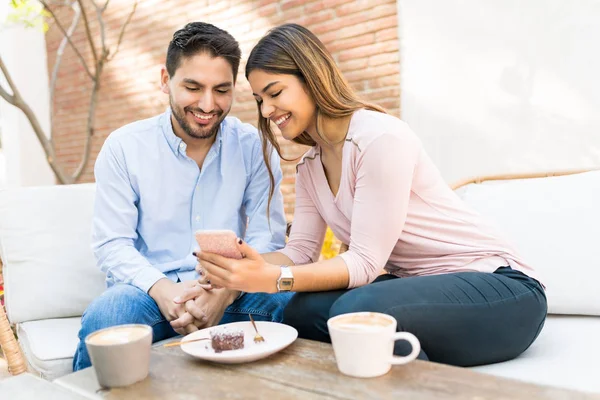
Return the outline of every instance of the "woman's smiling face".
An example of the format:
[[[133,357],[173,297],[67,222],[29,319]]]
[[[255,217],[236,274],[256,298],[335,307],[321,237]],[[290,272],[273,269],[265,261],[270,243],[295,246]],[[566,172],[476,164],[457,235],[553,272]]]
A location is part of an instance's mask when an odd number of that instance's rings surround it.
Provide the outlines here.
[[[258,103],[262,117],[274,122],[281,132],[282,136],[287,140],[291,140],[306,132],[316,132],[316,104],[308,92],[304,84],[297,76],[289,74],[276,74],[257,69],[251,72],[248,77],[254,96]]]

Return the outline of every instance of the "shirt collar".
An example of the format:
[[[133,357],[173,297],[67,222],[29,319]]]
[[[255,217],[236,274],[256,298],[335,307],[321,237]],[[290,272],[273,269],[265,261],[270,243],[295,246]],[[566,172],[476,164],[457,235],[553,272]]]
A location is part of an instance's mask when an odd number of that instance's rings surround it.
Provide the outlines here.
[[[181,138],[175,135],[171,120],[171,109],[169,106],[161,117],[160,125],[169,146],[176,155],[185,155],[185,150],[187,146]],[[215,142],[211,148],[215,150],[219,155],[222,145],[222,133],[225,128],[226,120],[223,120],[216,135]]]

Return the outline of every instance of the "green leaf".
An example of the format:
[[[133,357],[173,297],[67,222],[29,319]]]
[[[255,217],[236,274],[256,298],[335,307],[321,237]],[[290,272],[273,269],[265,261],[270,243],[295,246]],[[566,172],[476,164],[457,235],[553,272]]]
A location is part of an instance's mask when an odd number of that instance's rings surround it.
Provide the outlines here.
[[[49,28],[46,19],[50,17],[50,13],[44,9],[44,8],[39,2],[30,0],[10,0],[10,6],[12,9],[9,13],[6,20],[7,24],[22,25],[28,28],[33,28],[42,29],[43,32],[47,32]]]

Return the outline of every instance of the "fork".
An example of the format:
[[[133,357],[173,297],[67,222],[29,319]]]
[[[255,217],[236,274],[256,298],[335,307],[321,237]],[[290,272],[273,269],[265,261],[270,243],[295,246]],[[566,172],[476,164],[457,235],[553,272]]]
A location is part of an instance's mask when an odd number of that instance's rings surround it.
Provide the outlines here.
[[[249,314],[250,320],[256,332],[256,333],[254,337],[254,342],[256,343],[260,343],[265,341],[262,335],[259,333],[254,320],[251,314]]]

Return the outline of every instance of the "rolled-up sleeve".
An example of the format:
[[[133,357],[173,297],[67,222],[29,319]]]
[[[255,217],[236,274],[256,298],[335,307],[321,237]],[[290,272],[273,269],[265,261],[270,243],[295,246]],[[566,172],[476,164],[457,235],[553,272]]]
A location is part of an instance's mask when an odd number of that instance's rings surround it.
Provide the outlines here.
[[[153,267],[147,259],[141,255],[133,245],[138,237],[136,230],[138,218],[138,210],[136,206],[139,198],[132,186],[125,165],[125,159],[119,144],[109,137],[105,143],[96,161],[95,168],[96,190],[93,223],[92,246],[99,267],[114,282],[131,284],[146,292],[160,279],[166,276],[161,271]]]
[[[421,150],[420,143],[407,126],[399,135],[385,134],[373,140],[358,156],[356,183],[351,225],[351,237],[348,251],[340,255],[347,265],[349,273],[349,288],[365,285],[374,281],[387,262],[405,225],[415,167]]]

